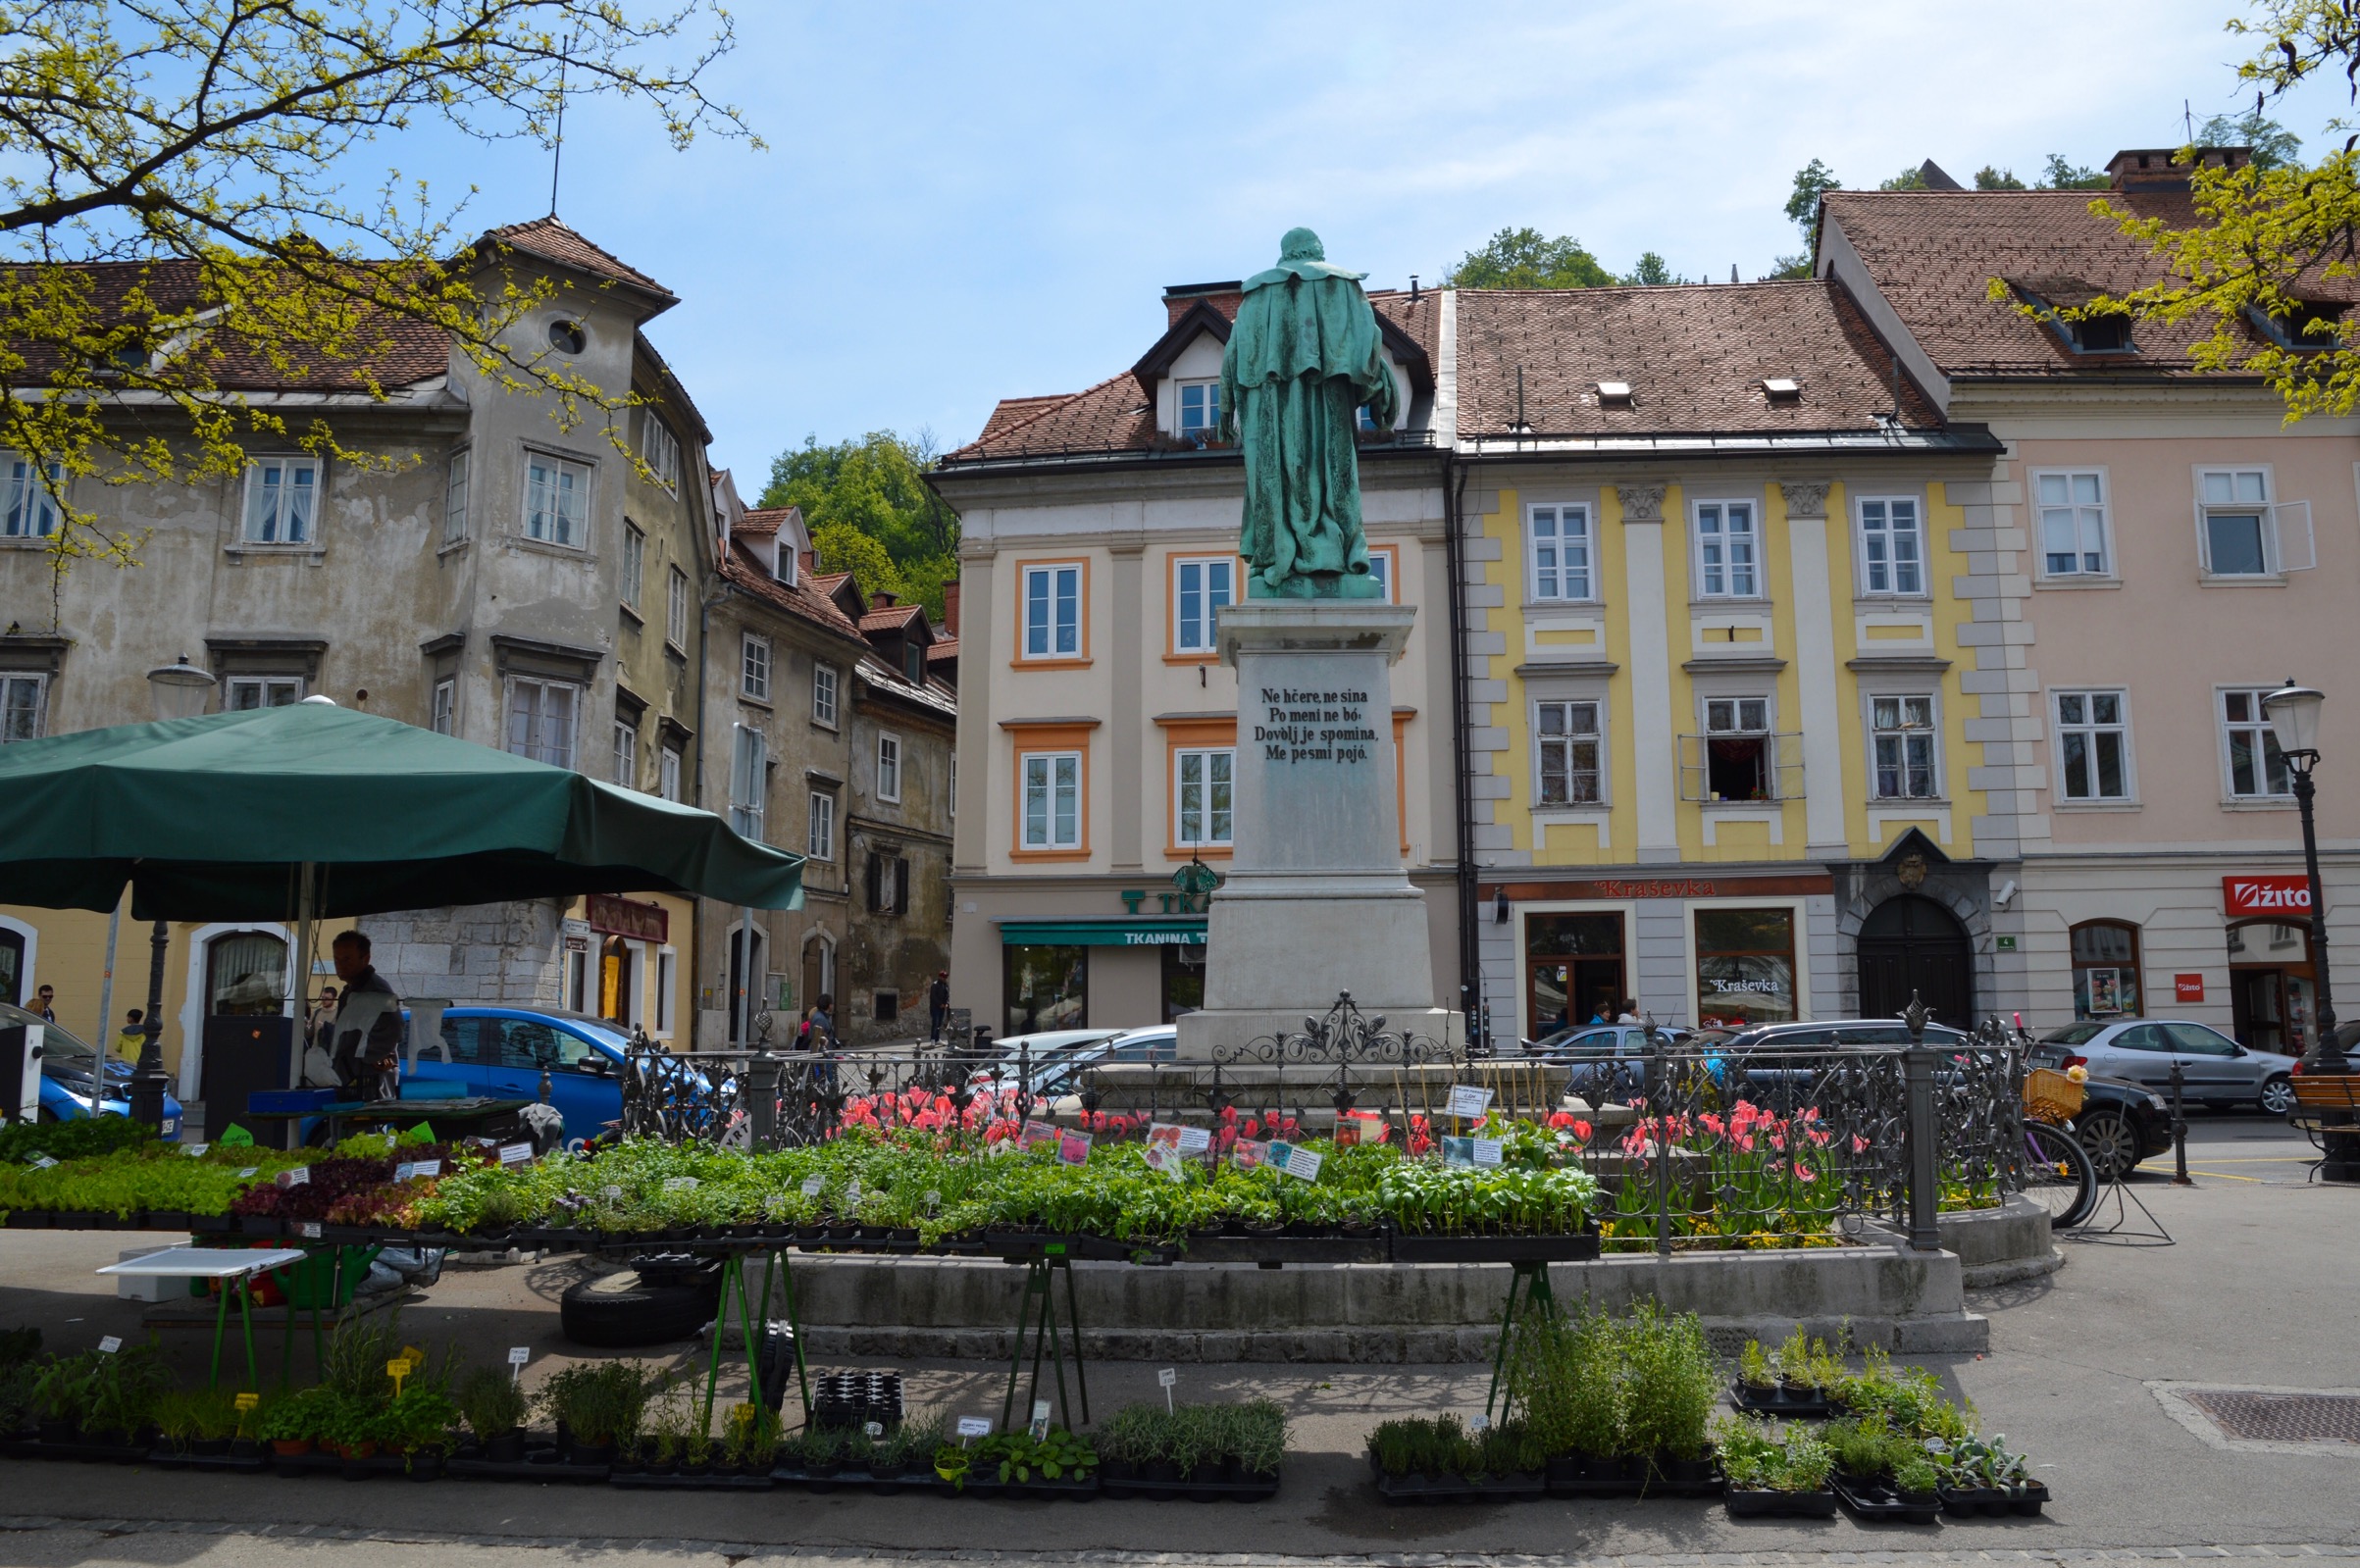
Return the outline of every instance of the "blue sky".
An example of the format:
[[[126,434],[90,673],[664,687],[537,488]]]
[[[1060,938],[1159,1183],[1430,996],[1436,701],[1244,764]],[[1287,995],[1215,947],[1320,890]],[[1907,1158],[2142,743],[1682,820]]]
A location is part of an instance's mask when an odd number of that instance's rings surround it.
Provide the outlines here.
[[[2177,145],[2184,98],[2199,117],[2239,108],[2226,0],[1857,6],[1819,0],[1745,5],[1594,4],[800,5],[754,0],[739,8],[740,49],[716,68],[714,94],[743,108],[769,150],[708,138],[674,154],[643,110],[590,100],[570,113],[560,216],[683,296],[649,332],[686,379],[750,497],[781,447],[884,428],[931,431],[946,448],[972,436],[999,396],[1074,390],[1126,368],[1162,329],[1161,286],[1237,277],[1268,264],[1283,229],[1306,222],[1376,286],[1434,279],[1504,225],[1573,234],[1617,271],[1651,248],[1684,276],[1756,278],[1800,242],[1780,213],[1795,171],[1815,155],[1860,185],[1930,157],[1963,180],[1987,161],[2032,179],[2050,151],[2095,166],[2120,147]],[[472,182],[471,228],[538,215],[548,201],[548,155],[531,146],[485,148],[419,135],[386,155],[455,198]],[[2285,105],[2281,119],[2314,143],[2340,103],[2326,87]]]

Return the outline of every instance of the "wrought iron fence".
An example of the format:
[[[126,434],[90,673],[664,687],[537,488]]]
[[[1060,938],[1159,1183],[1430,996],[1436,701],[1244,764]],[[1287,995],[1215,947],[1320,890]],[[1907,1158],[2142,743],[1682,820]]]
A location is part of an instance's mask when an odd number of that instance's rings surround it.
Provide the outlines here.
[[[1929,1243],[1935,1209],[1993,1205],[2024,1185],[2023,1041],[1994,1026],[1954,1046],[1848,1045],[1728,1052],[1712,1043],[1674,1045],[1661,1036],[1640,1055],[1560,1060],[1475,1059],[1359,1015],[1346,1001],[1323,1021],[1198,1062],[1115,1063],[1020,1051],[980,1061],[951,1048],[916,1053],[726,1051],[675,1055],[652,1045],[633,1049],[624,1079],[624,1135],[748,1148],[803,1145],[858,1128],[990,1138],[1012,1137],[1031,1119],[1087,1127],[1101,1144],[1145,1138],[1152,1125],[1176,1122],[1206,1128],[1206,1159],[1221,1160],[1237,1140],[1333,1136],[1340,1141],[1392,1141],[1409,1152],[1477,1163],[1577,1163],[1601,1180],[1601,1228],[1609,1250],[1811,1244],[1886,1222]],[[1494,1123],[1452,1116],[1454,1088],[1482,1088]]]

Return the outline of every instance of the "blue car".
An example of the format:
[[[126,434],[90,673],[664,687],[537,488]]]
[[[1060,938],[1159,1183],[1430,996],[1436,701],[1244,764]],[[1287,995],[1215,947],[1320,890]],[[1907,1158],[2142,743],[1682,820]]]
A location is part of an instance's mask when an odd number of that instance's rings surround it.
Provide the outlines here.
[[[98,1051],[63,1027],[14,1005],[0,1004],[0,1029],[35,1025],[43,1029],[38,1117],[43,1121],[61,1121],[96,1115],[128,1116],[131,1064],[102,1057]],[[180,1102],[168,1092],[165,1099],[161,1137],[169,1141],[180,1139],[182,1112]]]
[[[405,1098],[432,1097],[432,1084],[455,1084],[460,1095],[509,1099],[539,1100],[543,1071],[550,1081],[550,1101],[563,1117],[568,1145],[596,1137],[622,1116],[622,1084],[630,1037],[611,1021],[575,1013],[516,1007],[467,1005],[445,1008],[441,1021],[442,1054],[430,1045],[420,1048],[402,1086]]]

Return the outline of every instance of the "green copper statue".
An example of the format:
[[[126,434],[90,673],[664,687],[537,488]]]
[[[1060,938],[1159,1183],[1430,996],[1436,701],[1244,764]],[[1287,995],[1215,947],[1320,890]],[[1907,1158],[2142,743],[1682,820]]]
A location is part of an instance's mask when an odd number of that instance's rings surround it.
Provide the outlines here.
[[[1357,410],[1365,403],[1379,430],[1391,429],[1398,412],[1398,394],[1384,355],[1378,322],[1356,274],[1326,262],[1320,240],[1308,228],[1286,233],[1278,266],[1250,278],[1223,358],[1221,393],[1223,438],[1242,441],[1246,479],[1241,549],[1249,564],[1247,598],[1380,598],[1382,588],[1369,570],[1360,511],[1357,448]]]

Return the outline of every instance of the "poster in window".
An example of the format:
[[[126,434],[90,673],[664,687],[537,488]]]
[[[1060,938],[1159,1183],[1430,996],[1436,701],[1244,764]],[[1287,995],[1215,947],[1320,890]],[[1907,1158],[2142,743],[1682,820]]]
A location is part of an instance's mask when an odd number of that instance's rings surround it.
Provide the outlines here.
[[[1790,1021],[1796,1017],[1795,951],[1792,911],[1787,909],[1698,909],[1695,914],[1699,1025],[1741,1027],[1755,1024]]]
[[[2089,1009],[2093,1015],[2107,1016],[2121,1013],[2121,970],[2114,967],[2091,967],[2086,970]]]

